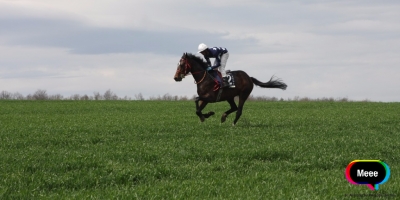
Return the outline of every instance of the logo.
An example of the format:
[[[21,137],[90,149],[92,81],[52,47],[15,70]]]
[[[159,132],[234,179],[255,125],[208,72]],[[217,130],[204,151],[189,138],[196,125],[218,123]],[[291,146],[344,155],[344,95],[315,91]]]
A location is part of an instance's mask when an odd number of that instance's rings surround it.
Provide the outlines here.
[[[345,172],[345,176],[348,181],[353,184],[363,184],[368,186],[372,190],[379,190],[379,185],[385,183],[389,179],[390,175],[390,170],[389,166],[385,163],[379,160],[354,160],[347,166]]]

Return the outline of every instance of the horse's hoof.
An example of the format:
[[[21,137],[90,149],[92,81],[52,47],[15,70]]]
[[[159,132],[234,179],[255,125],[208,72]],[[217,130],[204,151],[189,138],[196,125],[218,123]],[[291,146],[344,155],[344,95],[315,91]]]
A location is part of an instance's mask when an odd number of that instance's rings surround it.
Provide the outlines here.
[[[211,111],[207,114],[209,114],[211,116],[215,114],[215,112]]]
[[[226,120],[227,115],[228,114],[224,113],[221,118],[221,123],[224,123]]]

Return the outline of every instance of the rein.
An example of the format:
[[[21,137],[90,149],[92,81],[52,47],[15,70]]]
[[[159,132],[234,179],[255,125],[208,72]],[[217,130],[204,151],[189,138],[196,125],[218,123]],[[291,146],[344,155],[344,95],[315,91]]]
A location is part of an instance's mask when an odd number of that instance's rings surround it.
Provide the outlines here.
[[[194,83],[197,84],[201,83],[205,78],[207,73],[205,69],[204,74],[202,78],[199,82],[196,82],[194,79]],[[193,73],[192,72],[192,74],[193,74]]]

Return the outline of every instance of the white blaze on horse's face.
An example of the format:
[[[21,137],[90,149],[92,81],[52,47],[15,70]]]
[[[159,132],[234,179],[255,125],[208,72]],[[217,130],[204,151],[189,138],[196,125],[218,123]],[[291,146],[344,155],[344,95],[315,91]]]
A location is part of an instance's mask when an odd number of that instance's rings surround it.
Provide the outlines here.
[[[182,70],[185,70],[182,63],[182,59],[178,62],[177,67],[177,69],[174,77],[175,81],[181,81],[183,77],[184,78],[185,78],[185,74],[183,73],[186,73]]]
[[[185,71],[183,71],[184,69],[183,65],[184,66],[182,62],[182,58],[178,63],[178,69],[180,72],[184,72],[182,73],[180,73],[181,78],[185,78]]]

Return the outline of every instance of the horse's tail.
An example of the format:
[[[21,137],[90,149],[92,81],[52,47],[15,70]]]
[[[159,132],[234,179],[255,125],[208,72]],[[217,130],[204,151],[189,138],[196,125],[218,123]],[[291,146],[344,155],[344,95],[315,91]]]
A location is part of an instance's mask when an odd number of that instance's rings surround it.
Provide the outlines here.
[[[256,85],[263,88],[279,88],[283,90],[284,90],[288,87],[287,86],[281,79],[277,78],[276,79],[273,75],[269,81],[265,83],[261,82],[253,77],[250,77],[255,85]]]

